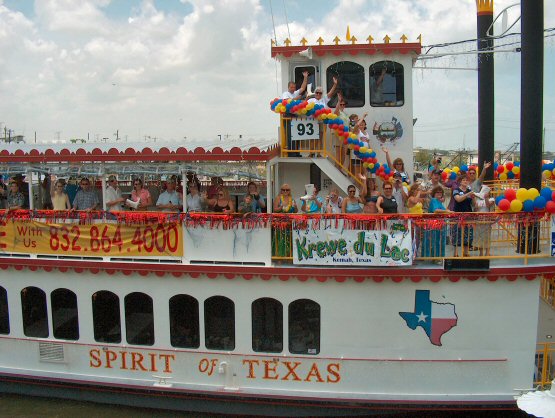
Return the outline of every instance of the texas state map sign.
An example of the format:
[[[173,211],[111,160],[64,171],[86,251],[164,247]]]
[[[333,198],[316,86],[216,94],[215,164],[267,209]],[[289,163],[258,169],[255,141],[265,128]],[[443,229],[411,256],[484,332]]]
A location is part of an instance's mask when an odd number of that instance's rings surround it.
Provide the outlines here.
[[[405,321],[407,325],[411,330],[415,330],[417,327],[421,327],[425,332],[431,343],[437,346],[441,346],[441,337],[457,325],[458,318],[455,311],[455,305],[451,303],[441,303],[430,300],[430,290],[416,290],[415,295],[415,304],[413,312],[399,312],[399,314]]]

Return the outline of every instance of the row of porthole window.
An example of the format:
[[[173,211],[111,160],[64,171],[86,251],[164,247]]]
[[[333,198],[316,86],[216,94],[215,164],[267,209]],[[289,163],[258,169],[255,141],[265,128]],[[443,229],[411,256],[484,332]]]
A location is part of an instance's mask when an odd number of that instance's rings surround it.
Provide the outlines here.
[[[404,105],[404,70],[402,64],[392,61],[379,61],[369,66],[369,98],[371,107],[399,107]],[[348,108],[362,107],[366,104],[365,93],[365,70],[363,66],[357,63],[349,61],[342,61],[330,65],[326,70],[326,79],[327,91],[331,90],[334,76],[339,78],[339,88],[348,104]],[[294,78],[297,89],[301,86],[303,79],[303,71],[309,71],[309,83],[316,86],[316,67],[308,65],[295,67],[294,72]],[[337,103],[337,95],[329,101],[328,106],[334,108]]]
[[[300,299],[290,303],[288,307],[288,332],[289,352],[293,354],[318,354],[320,350],[320,304],[308,299]],[[252,302],[251,308],[252,328],[252,350],[258,352],[279,353],[283,351],[283,305],[273,298],[260,298]],[[231,351],[235,349],[235,303],[225,296],[214,296],[204,300],[204,344],[207,349]],[[169,298],[170,343],[173,347],[195,349],[200,347],[199,301],[190,295],[179,294]],[[150,346],[155,343],[153,300],[147,294],[136,292],[124,296],[124,316],[126,340],[128,344]],[[109,291],[103,290],[92,294],[92,304],[94,340],[101,343],[122,343],[122,333],[119,296]],[[79,340],[79,317],[76,294],[70,290],[62,288],[52,291],[50,297],[53,338],[64,340]],[[26,287],[21,292],[21,303],[24,335],[28,337],[49,338],[49,327],[46,292],[36,287]],[[10,327],[7,290],[0,286],[0,334],[10,334]]]

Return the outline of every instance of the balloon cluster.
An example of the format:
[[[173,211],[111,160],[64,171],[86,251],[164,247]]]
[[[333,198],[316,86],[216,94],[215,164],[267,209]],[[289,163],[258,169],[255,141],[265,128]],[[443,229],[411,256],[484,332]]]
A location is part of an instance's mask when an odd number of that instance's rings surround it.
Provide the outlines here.
[[[327,108],[322,105],[307,101],[276,98],[270,102],[271,110],[277,113],[288,113],[300,116],[312,116],[326,124],[338,137],[343,139],[344,145],[351,149],[358,158],[362,160],[364,166],[369,172],[377,174],[385,180],[389,180],[392,176],[393,172],[386,164],[380,165],[376,157],[376,153],[362,141],[359,140],[357,135],[349,131],[349,127],[329,108]]]
[[[460,172],[467,172],[471,169],[475,170],[478,174],[478,167],[477,167],[473,165],[469,166],[465,164],[460,167],[456,166],[455,166],[451,168],[446,168],[442,170],[441,176],[444,183],[448,180],[455,180]]]
[[[526,212],[541,211],[545,210],[551,214],[555,214],[555,192],[548,187],[543,187],[540,192],[535,188],[527,189],[523,188],[517,189],[519,190],[509,189],[505,190],[503,195],[498,196],[494,201],[501,212],[518,212],[522,211]]]
[[[542,166],[542,174],[545,179],[551,179],[551,178],[555,179],[555,163],[544,163]]]
[[[503,181],[509,179],[520,179],[520,162],[507,162],[504,164],[494,163],[494,179],[498,179]]]

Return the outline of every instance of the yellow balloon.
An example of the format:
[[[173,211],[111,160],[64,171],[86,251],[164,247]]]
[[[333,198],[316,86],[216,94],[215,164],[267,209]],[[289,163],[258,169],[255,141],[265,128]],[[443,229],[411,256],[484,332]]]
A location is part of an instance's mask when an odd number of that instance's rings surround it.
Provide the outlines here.
[[[522,200],[515,199],[510,203],[510,207],[509,211],[512,212],[520,212],[523,206]]]
[[[527,200],[528,194],[528,190],[524,188],[519,188],[516,193],[516,196],[517,200],[521,201],[521,203]]]
[[[532,188],[528,190],[528,199],[533,201],[534,199],[540,195],[539,191],[535,188]]]
[[[552,172],[548,170],[544,170],[543,173],[542,173],[545,179],[548,179],[552,177]]]
[[[368,162],[364,162],[363,165],[364,168],[368,168],[369,164]]]
[[[450,174],[452,170],[449,168],[444,168],[446,169],[442,170],[448,174]]]
[[[454,166],[452,169],[453,172],[458,173],[460,170],[461,169],[457,166]]]
[[[499,175],[499,179],[502,180],[502,181],[507,180],[508,177],[506,173],[502,173]]]
[[[368,163],[368,167],[369,169],[373,169],[374,167],[374,163]]]
[[[555,178],[555,167],[552,172],[552,174]]]
[[[360,147],[359,150],[361,153],[366,153],[368,150],[368,148],[367,148],[363,146],[364,147]]]
[[[514,166],[511,171],[514,173],[512,174],[516,174],[515,175],[520,173],[520,167],[518,166]]]

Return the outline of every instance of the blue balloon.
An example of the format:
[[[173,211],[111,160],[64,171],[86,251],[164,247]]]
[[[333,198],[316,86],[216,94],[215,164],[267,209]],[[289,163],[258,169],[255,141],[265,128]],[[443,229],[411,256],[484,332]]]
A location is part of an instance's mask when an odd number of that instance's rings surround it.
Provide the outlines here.
[[[499,165],[496,161],[493,166],[494,167],[494,171],[496,171],[498,167],[498,165]]]
[[[523,211],[528,212],[532,212],[534,209],[534,201],[528,199],[523,202]]]
[[[384,173],[388,175],[392,172],[391,171],[389,167],[388,167],[384,169]]]
[[[449,176],[450,181],[451,180],[455,180],[457,178],[457,174],[455,172],[451,172]]]
[[[515,174],[511,171],[510,170],[507,174],[507,176],[509,179],[513,179],[515,178]]]
[[[503,195],[499,195],[501,196],[497,196],[495,199],[495,203],[497,207],[498,206],[500,201],[504,199],[506,197]]]
[[[540,192],[540,196],[542,196],[545,198],[546,202],[551,200],[552,198],[552,192],[551,188],[547,187],[543,187]]]
[[[544,196],[542,196],[540,195],[534,199],[534,208],[540,210],[545,208],[547,201]]]
[[[514,166],[520,167],[520,162],[514,162]]]
[[[461,166],[460,169],[461,171],[468,172],[468,166],[465,164]]]

